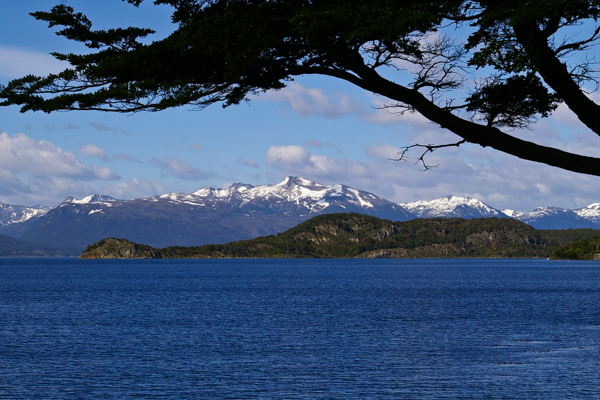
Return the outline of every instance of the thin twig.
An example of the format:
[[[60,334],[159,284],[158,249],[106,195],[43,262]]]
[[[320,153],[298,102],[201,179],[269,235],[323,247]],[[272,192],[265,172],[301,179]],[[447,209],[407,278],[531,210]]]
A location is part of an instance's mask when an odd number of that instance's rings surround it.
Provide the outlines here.
[[[424,171],[439,167],[439,164],[434,166],[428,165],[425,161],[425,157],[427,153],[432,153],[436,150],[441,148],[452,147],[458,147],[462,144],[466,142],[466,140],[461,140],[461,141],[454,143],[438,145],[429,144],[427,145],[415,144],[408,146],[403,147],[403,150],[399,153],[399,158],[395,159],[388,159],[394,161],[406,161],[406,155],[410,149],[415,147],[424,148],[425,150],[413,165],[420,163],[424,166]]]

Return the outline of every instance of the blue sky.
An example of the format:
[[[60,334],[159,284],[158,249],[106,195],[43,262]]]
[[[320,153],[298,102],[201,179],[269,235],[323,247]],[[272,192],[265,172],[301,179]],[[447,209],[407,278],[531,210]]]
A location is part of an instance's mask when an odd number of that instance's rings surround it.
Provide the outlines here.
[[[386,100],[342,82],[323,77],[300,77],[282,91],[266,93],[242,105],[224,109],[217,104],[199,112],[186,107],[161,112],[126,115],[100,112],[20,113],[17,107],[0,107],[0,201],[6,203],[56,205],[68,196],[82,197],[95,192],[121,198],[135,198],[170,192],[191,192],[206,186],[225,187],[236,181],[257,185],[278,183],[287,175],[297,175],[325,184],[341,183],[371,192],[395,202],[426,200],[451,195],[477,198],[494,207],[529,211],[535,207],[549,205],[567,208],[582,207],[600,200],[600,178],[574,174],[539,164],[523,161],[475,145],[436,151],[428,160],[431,165],[440,164],[438,168],[425,172],[411,162],[391,162],[402,146],[417,143],[453,143],[458,139],[417,115],[396,116],[380,109]],[[29,0],[25,2],[0,2],[0,84],[28,73],[41,74],[58,71],[62,67],[47,53],[52,52],[85,51],[83,47],[55,35],[53,31],[27,14],[32,11],[49,10],[57,1]],[[90,1],[62,1],[89,16],[97,29],[134,25],[156,29],[158,38],[172,31],[169,8],[146,2],[138,9],[119,0]],[[524,138],[599,157],[597,137],[582,127],[566,107],[561,106],[554,117],[516,134]]]

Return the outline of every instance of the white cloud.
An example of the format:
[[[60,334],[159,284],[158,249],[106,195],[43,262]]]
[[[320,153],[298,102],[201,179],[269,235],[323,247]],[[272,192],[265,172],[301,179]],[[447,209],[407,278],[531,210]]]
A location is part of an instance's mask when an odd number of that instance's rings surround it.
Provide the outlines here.
[[[0,169],[12,173],[23,173],[35,176],[69,177],[83,179],[97,179],[93,171],[89,169],[81,162],[77,158],[70,150],[66,151],[47,141],[37,141],[28,137],[24,134],[18,134],[11,136],[3,132],[0,135]]]
[[[130,199],[147,197],[159,194],[163,194],[169,192],[168,187],[158,180],[151,181],[146,179],[131,179],[127,181],[101,187],[100,193],[112,196],[112,197],[120,199]]]
[[[265,160],[268,165],[275,167],[281,167],[286,169],[291,167],[302,168],[311,163],[311,156],[309,152],[302,147],[297,145],[293,145],[289,146],[271,146],[268,150],[267,155]]]
[[[18,176],[13,176],[7,177],[4,173],[0,173],[0,198],[2,202],[10,204],[29,205],[41,204],[42,205],[56,205],[61,202],[67,197],[71,195],[78,197],[82,197],[94,192],[89,182],[67,178],[59,177],[29,177],[25,178]]]
[[[403,108],[394,106],[395,103],[393,101],[381,96],[373,96],[371,100],[372,111],[361,114],[362,119],[368,122],[380,124],[393,125],[410,125],[414,127],[421,128],[425,127],[430,129],[433,126],[437,126],[417,112],[410,112]]]
[[[398,107],[393,107],[394,102],[384,97],[373,95],[370,100],[370,107],[360,102],[358,98],[354,98],[344,93],[316,88],[306,87],[293,81],[285,88],[277,91],[273,90],[256,97],[255,100],[262,100],[283,103],[299,114],[304,117],[315,117],[338,118],[348,115],[356,116],[367,122],[388,125],[409,125],[421,129],[426,126],[429,128],[437,126],[417,112],[409,112],[401,113],[402,109]],[[320,142],[315,139],[314,143]]]
[[[575,126],[580,127],[584,126],[579,120],[576,115],[572,112],[566,104],[560,103],[558,107],[553,113],[551,118],[561,125],[571,128]]]
[[[302,116],[317,116],[333,118],[338,118],[350,114],[361,113],[364,107],[356,100],[345,94],[337,92],[331,92],[316,88],[308,88],[292,81],[286,88],[276,91],[270,91],[257,98],[257,99],[284,103]]]
[[[107,156],[105,150],[101,148],[94,143],[89,143],[89,144],[82,146],[78,149],[78,152],[83,155],[93,157],[97,157],[101,160],[104,161],[108,161],[109,158]]]
[[[308,177],[319,178],[332,179],[336,177],[345,178],[349,176],[363,177],[369,174],[364,165],[357,161],[351,160],[344,158],[330,158],[318,155],[311,154],[301,146],[295,145],[290,146],[273,146],[269,149],[265,160],[266,164],[273,168],[282,172],[282,175],[296,175]]]
[[[397,159],[402,151],[402,149],[396,147],[389,144],[386,144],[382,146],[369,146],[365,149],[365,153],[370,157],[374,157],[378,158],[382,160]]]
[[[206,149],[198,142],[194,142],[190,147],[192,149],[201,151]]]
[[[581,129],[588,130],[588,128],[582,123],[574,112],[564,103],[560,103],[558,107],[552,114],[551,119],[555,120],[559,124],[570,129]],[[597,104],[600,104],[600,94],[594,91],[593,92],[587,93],[587,97]]]
[[[92,168],[91,168],[95,178],[101,180],[116,180],[120,179],[120,177],[116,175],[115,170],[114,172],[111,168],[105,167],[100,167],[96,165],[92,165]]]
[[[198,181],[212,179],[218,177],[217,173],[213,171],[201,171],[200,169],[192,167],[188,162],[175,157],[164,160],[160,160],[156,158],[151,159],[152,163],[160,167],[164,176],[170,176],[181,179]]]
[[[10,204],[55,204],[61,201],[69,195],[88,195],[93,190],[89,182],[96,180],[114,180],[119,179],[115,172],[109,168],[104,168],[94,165],[88,167],[76,158],[74,153],[69,150],[65,150],[47,141],[38,141],[30,138],[24,134],[17,134],[12,136],[0,131],[0,199]]]
[[[31,74],[39,76],[44,76],[50,73],[55,73],[59,72],[65,68],[66,64],[59,61],[49,54],[31,51],[14,47],[0,46],[0,77],[11,79],[20,78],[26,75]]]

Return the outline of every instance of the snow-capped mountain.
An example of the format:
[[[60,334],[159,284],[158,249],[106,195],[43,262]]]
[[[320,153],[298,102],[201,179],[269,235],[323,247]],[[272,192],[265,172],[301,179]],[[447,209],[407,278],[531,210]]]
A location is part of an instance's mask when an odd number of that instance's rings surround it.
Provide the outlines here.
[[[226,242],[279,233],[319,214],[342,212],[356,212],[396,221],[434,217],[483,218],[492,217],[517,219],[540,229],[590,228],[600,229],[600,202],[573,211],[554,207],[541,207],[525,213],[510,209],[496,209],[476,199],[452,196],[432,200],[396,204],[370,193],[340,184],[327,186],[303,178],[291,176],[274,185],[253,185],[236,183],[224,189],[206,187],[191,193],[171,193],[139,199],[118,200],[108,196],[95,194],[79,199],[70,197],[55,208],[0,205],[0,215],[10,214],[12,222],[0,222],[0,233],[30,242],[66,245],[78,250],[105,237],[118,237],[158,247],[173,245],[187,246]]]
[[[289,177],[277,184],[256,186],[237,183],[225,189],[205,188],[189,194],[172,193],[140,199],[126,200],[116,200],[107,196],[93,195],[80,200],[70,198],[48,213],[43,219],[20,238],[31,242],[60,243],[82,248],[98,240],[108,237],[119,237],[159,247],[174,245],[188,246],[232,241],[279,233],[318,214],[342,212],[356,212],[394,220],[407,220],[413,217],[403,207],[372,194],[343,185],[326,186],[303,178]]]
[[[23,223],[33,218],[41,217],[56,207],[50,206],[40,206],[38,205],[30,207],[26,206],[5,204],[0,202],[0,227],[6,227],[9,225]],[[96,203],[108,203],[106,202],[117,201],[110,196],[94,194],[79,200],[71,196],[65,199],[63,203],[83,204]]]
[[[574,210],[569,210],[557,207],[539,207],[529,212],[522,212],[510,209],[496,209],[476,199],[453,196],[427,201],[419,201],[399,204],[412,214],[413,218],[456,217],[468,219],[473,218],[487,218],[491,217],[504,218],[509,217],[526,223],[537,229],[552,229],[587,228],[600,229],[600,203],[595,203],[587,207]]]
[[[0,203],[0,235],[6,235],[13,238],[18,238],[31,229],[45,215],[54,207],[46,207],[37,205],[32,207],[17,205],[12,205]]]
[[[438,217],[445,218],[455,217],[468,219],[477,218],[484,218],[493,217],[504,218],[508,216],[501,211],[491,207],[476,199],[453,196],[446,197],[427,201],[418,201],[400,204],[404,208],[411,213],[414,218],[434,218]]]
[[[580,214],[574,210],[570,210],[557,207],[539,207],[527,213],[521,213],[513,216],[513,218],[526,223],[537,229],[558,229],[581,228],[589,228],[600,229],[600,224],[598,224],[598,217],[594,218],[593,210],[586,208],[578,210],[584,210]]]
[[[508,216],[512,218],[517,219],[524,214],[523,212],[515,210],[509,209],[500,209],[501,212]]]
[[[573,210],[574,213],[580,217],[592,222],[600,224],[600,203],[593,203],[586,207]]]
[[[339,197],[351,204],[362,207],[372,208],[373,205],[361,197],[360,191],[340,185],[326,186],[300,177],[288,177],[280,183],[273,185],[267,185],[255,186],[238,183],[232,185],[226,189],[205,188],[193,193],[194,196],[213,200],[217,199],[241,207],[259,202],[271,202],[271,207],[275,207],[279,204],[286,203],[301,207],[303,212],[319,212],[336,202],[334,197]],[[362,191],[364,197],[375,199],[374,195]]]
[[[40,217],[44,215],[54,207],[49,207],[35,206],[31,207],[16,205],[12,205],[0,203],[0,226],[5,226],[24,222],[35,217]]]
[[[80,204],[101,203],[105,203],[117,201],[117,200],[110,196],[94,194],[83,198],[84,199],[77,199],[72,196],[67,197],[62,203]]]
[[[281,212],[285,215],[297,215],[301,217],[311,216],[310,214],[342,212],[357,212],[377,216],[383,218],[393,218],[397,220],[411,219],[411,215],[403,207],[370,193],[339,184],[330,186],[323,185],[304,178],[290,176],[278,184],[254,186],[238,183],[232,185],[226,189],[203,188],[189,195],[163,195],[174,201],[186,201],[196,204],[210,202],[224,202],[233,206],[248,210],[267,209]]]

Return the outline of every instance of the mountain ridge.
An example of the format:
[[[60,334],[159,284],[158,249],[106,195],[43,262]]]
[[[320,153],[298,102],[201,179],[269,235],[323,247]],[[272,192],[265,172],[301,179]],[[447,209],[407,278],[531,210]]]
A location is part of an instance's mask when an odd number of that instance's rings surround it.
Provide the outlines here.
[[[555,207],[540,207],[526,213],[505,209],[496,209],[476,199],[454,196],[397,204],[370,193],[341,184],[325,185],[300,177],[289,176],[277,184],[256,186],[237,182],[225,189],[203,188],[191,193],[170,193],[137,199],[123,200],[96,194],[79,199],[70,197],[57,206],[24,221],[0,223],[0,233],[25,241],[69,246],[82,249],[87,245],[107,237],[120,237],[158,247],[178,245],[191,246],[213,243],[223,243],[279,233],[317,215],[344,212],[355,212],[395,221],[406,221],[416,218],[442,217],[477,218],[486,217],[511,218],[524,222],[538,229],[600,228],[600,202],[573,211]]]
[[[396,220],[408,220],[411,216],[402,207],[370,193],[342,185],[325,186],[299,177],[289,177],[278,184],[255,186],[236,183],[225,189],[205,188],[189,194],[171,193],[139,199],[125,200],[106,199],[101,196],[89,196],[82,200],[68,199],[52,210],[27,232],[20,236],[22,240],[83,247],[90,243],[108,237],[121,237],[159,247],[174,245],[190,246],[213,243],[222,243],[279,233],[319,213],[354,212]]]

